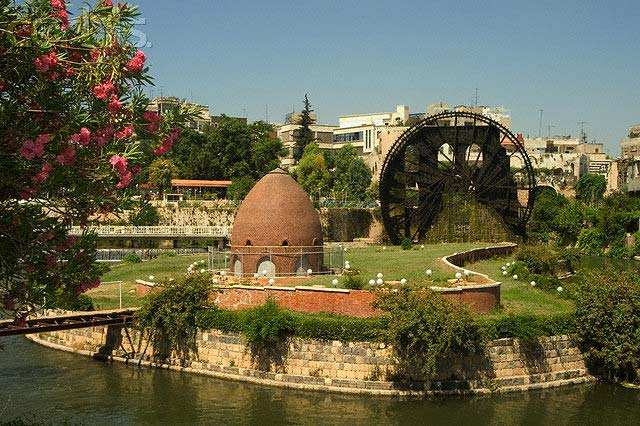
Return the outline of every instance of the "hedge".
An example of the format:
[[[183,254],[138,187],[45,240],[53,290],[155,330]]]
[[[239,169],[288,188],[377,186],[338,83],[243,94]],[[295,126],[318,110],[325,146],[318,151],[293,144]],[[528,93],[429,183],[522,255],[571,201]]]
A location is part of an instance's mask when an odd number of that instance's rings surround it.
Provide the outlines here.
[[[324,340],[353,341],[383,341],[384,332],[387,328],[388,321],[385,317],[367,318],[349,317],[322,313],[310,314],[290,312],[294,319],[293,326],[293,335],[297,337]],[[509,337],[530,340],[538,337],[573,333],[575,329],[573,316],[569,314],[557,315],[531,315],[520,314],[516,315],[478,317],[474,320],[478,322],[483,333],[490,339],[505,338]],[[197,317],[197,324],[200,329],[205,330],[215,329],[227,333],[241,333],[247,320],[247,310],[233,311],[216,308],[210,308],[200,312]]]

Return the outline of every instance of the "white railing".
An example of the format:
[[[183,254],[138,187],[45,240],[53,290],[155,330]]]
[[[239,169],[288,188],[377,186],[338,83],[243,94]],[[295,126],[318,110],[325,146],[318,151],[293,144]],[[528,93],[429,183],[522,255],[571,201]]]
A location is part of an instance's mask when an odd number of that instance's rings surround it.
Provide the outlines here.
[[[90,231],[94,232],[99,236],[107,237],[128,236],[136,236],[179,237],[228,237],[230,234],[230,227],[226,226],[93,226],[86,229]],[[84,229],[78,226],[73,226],[69,232],[73,235],[81,235]]]

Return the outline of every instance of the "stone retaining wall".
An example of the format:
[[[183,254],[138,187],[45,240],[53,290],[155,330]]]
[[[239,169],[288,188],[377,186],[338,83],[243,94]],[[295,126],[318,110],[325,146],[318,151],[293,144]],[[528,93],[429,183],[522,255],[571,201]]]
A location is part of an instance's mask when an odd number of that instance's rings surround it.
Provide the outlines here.
[[[153,364],[150,348],[141,356],[146,344],[136,332],[111,326],[36,334],[28,337],[32,340],[46,346],[98,358],[201,374],[222,378],[293,388],[350,393],[364,393],[382,395],[411,395],[477,393],[524,390],[580,383],[593,380],[588,374],[581,354],[566,335],[539,339],[539,344],[526,346],[513,339],[502,339],[489,342],[484,356],[450,360],[449,364],[443,367],[439,378],[426,385],[427,390],[411,391],[402,388],[390,380],[394,367],[391,349],[383,343],[326,341],[293,338],[280,351],[266,358],[253,356],[240,335],[209,331],[199,333],[197,339],[197,355],[187,359],[172,359],[169,364]]]

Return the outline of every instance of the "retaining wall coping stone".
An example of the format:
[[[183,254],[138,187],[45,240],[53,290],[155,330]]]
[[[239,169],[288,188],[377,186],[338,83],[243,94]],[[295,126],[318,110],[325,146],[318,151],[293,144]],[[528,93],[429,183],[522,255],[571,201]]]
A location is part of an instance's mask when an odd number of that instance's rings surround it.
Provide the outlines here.
[[[334,293],[345,293],[347,294],[352,292],[348,289],[330,288],[322,287],[300,286],[296,286],[295,288],[296,290],[307,291],[327,292]]]

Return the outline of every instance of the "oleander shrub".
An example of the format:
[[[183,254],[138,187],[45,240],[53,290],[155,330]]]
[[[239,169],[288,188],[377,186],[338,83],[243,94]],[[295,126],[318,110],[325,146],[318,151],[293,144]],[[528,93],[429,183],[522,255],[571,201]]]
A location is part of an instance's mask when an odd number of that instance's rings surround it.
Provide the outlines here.
[[[393,347],[397,381],[426,381],[434,378],[442,365],[458,357],[483,353],[485,338],[478,323],[474,319],[467,307],[446,301],[441,295],[428,290],[412,290],[403,288],[398,291],[380,293],[376,306],[384,311],[388,324],[385,330],[385,338]]]
[[[401,248],[404,250],[411,250],[412,248],[412,243],[411,239],[407,238],[404,238],[401,242]]]
[[[578,341],[590,367],[593,371],[610,380],[638,380],[637,372],[640,367],[640,278],[636,273],[614,269],[608,269],[603,271],[593,271],[581,277],[576,296],[576,333]]]
[[[123,256],[122,260],[123,261],[121,262],[134,264],[141,263],[142,261],[141,257],[136,253],[134,252],[130,252]]]

